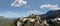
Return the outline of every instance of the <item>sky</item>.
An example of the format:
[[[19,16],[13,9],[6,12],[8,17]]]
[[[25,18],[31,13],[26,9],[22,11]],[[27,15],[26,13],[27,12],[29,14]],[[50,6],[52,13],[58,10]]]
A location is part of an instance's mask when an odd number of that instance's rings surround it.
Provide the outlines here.
[[[38,14],[36,15],[40,14],[44,14],[51,10],[59,10],[60,8],[60,2],[59,4],[60,0],[0,0],[0,16],[4,16],[8,18],[15,18],[19,17],[24,16],[24,17],[29,15],[32,14]]]

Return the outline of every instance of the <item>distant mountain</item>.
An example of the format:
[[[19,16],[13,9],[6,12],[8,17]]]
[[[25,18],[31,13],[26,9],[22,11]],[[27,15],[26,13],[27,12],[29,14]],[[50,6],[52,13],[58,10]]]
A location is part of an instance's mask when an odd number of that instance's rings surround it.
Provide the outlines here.
[[[46,14],[38,15],[39,16],[43,19],[53,19],[57,17],[60,17],[60,10],[50,10],[52,11],[48,11]]]
[[[0,17],[0,21],[9,21],[9,19],[5,18],[7,17],[1,16]]]
[[[58,17],[60,17],[60,10],[50,10],[52,11],[48,11],[46,15],[47,15],[47,18],[52,19]]]
[[[46,19],[47,17],[47,15],[45,14],[41,14],[43,15],[37,15],[41,17],[41,19]]]

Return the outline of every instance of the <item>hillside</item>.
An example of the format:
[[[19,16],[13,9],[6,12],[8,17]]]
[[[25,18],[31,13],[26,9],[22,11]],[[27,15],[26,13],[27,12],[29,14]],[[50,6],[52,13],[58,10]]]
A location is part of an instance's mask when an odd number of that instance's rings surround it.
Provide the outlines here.
[[[2,16],[0,16],[0,26],[10,26],[10,24],[12,21],[12,19],[7,19],[6,17]]]

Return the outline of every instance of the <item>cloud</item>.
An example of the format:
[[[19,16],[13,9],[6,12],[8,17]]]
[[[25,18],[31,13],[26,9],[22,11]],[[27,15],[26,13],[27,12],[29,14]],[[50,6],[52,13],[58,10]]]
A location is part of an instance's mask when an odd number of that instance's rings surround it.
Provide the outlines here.
[[[59,5],[55,5],[47,4],[43,4],[45,5],[41,5],[40,8],[45,9],[45,8],[48,9],[52,10],[56,10],[60,9],[60,7],[57,6]]]
[[[37,14],[35,15],[43,14],[44,14],[44,13],[38,10],[30,10],[24,13],[22,13],[22,16],[26,17],[32,14]]]
[[[29,15],[32,14],[36,14],[36,15],[40,14],[44,14],[44,13],[38,10],[30,10],[26,13]]]
[[[8,17],[12,18],[21,16],[20,15],[20,13],[18,12],[6,11],[8,12],[0,13],[1,15],[0,16]]]
[[[10,5],[16,7],[22,6],[27,4],[27,1],[25,0],[16,0]]]
[[[11,14],[13,12],[9,11],[4,13],[8,14]]]

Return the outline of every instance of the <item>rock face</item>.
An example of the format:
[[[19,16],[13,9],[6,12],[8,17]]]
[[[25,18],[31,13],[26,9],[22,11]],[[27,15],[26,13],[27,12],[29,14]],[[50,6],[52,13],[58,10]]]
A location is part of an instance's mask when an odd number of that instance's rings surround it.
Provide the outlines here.
[[[17,26],[19,26],[20,23],[20,26],[49,26],[47,23],[46,19],[42,20],[41,21],[41,17],[37,15],[31,14],[33,15],[31,15],[27,18],[21,17],[17,22]],[[18,23],[18,21],[19,21],[19,22]]]
[[[60,25],[57,24],[60,24],[60,10],[53,10],[46,13],[47,14],[39,15],[33,15],[35,14],[30,15],[27,17],[21,17],[18,21],[23,24],[20,25],[23,26],[60,26]]]

